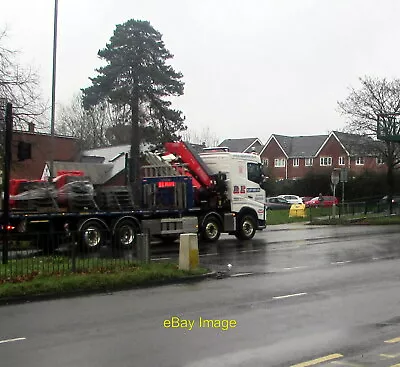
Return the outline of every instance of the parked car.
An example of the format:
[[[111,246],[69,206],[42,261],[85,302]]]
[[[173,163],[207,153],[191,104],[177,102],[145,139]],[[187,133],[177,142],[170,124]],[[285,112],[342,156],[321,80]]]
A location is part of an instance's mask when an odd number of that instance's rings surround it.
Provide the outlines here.
[[[284,194],[286,195],[278,195],[278,197],[283,198],[289,202],[289,203],[296,204],[301,204],[303,203],[302,199],[298,196],[294,195],[290,195]]]
[[[290,208],[292,204],[285,199],[281,197],[270,197],[266,198],[266,204],[267,210],[286,209],[290,209]]]
[[[301,198],[303,203],[305,203],[310,200],[314,198],[311,196],[304,196],[302,197]]]
[[[322,204],[320,201],[320,197],[318,196],[317,196],[306,202],[305,203],[306,207],[331,207],[334,205],[332,204],[338,205],[338,201],[339,202],[337,198],[333,196],[322,196],[323,198]]]
[[[392,203],[395,204],[400,204],[400,195],[398,194],[393,194],[392,199]],[[388,195],[384,196],[380,201],[380,204],[389,204],[388,199]]]

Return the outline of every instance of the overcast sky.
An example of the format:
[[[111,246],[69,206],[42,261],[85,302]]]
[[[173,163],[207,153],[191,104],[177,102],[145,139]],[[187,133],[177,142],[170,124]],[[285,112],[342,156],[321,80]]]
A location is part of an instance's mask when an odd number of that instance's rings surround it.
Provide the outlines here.
[[[322,134],[345,126],[344,118],[337,112],[336,102],[347,97],[349,86],[358,87],[358,77],[365,75],[392,78],[400,77],[400,1],[392,0],[196,0],[59,0],[57,71],[57,104],[68,104],[79,89],[89,85],[88,77],[96,75],[94,70],[100,63],[96,53],[109,41],[116,25],[131,19],[147,20],[162,33],[167,47],[174,55],[172,66],[184,74],[185,94],[174,102],[175,107],[183,110],[188,127],[197,131],[208,128],[220,138],[259,137],[264,144],[272,133],[287,135],[303,135]],[[38,70],[42,81],[43,96],[50,101],[51,90],[54,0],[14,0],[1,3],[0,28],[7,28],[7,43],[9,47],[20,51],[19,59],[22,64],[29,64]]]

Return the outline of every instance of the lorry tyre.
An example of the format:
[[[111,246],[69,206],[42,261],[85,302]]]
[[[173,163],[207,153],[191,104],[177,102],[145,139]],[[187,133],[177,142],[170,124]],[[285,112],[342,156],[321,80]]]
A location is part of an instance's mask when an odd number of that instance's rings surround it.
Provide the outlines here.
[[[253,238],[256,232],[256,221],[253,215],[246,214],[248,215],[243,215],[239,220],[238,230],[235,234],[236,237],[241,240],[249,240]]]
[[[218,240],[220,236],[221,232],[221,224],[217,217],[213,216],[208,216],[210,217],[206,217],[203,223],[201,231],[201,239],[205,241],[206,242],[214,242]]]
[[[136,244],[137,239],[137,235],[140,231],[137,225],[134,221],[127,219],[122,220],[116,225],[114,233],[113,244],[119,249],[132,249]]]
[[[105,242],[105,228],[98,222],[94,220],[89,220],[82,225],[79,231],[79,246],[81,250],[86,251],[90,251],[90,252],[98,250]]]

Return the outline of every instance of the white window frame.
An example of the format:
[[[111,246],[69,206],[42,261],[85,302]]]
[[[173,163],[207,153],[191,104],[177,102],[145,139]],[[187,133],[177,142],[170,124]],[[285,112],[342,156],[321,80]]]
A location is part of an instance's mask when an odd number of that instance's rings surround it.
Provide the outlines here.
[[[376,157],[376,165],[381,165],[385,164],[384,158],[382,157]]]
[[[293,167],[299,167],[299,160],[300,162],[299,158],[293,158]]]
[[[324,156],[322,157],[320,157],[320,166],[332,166],[332,157]]]
[[[365,164],[365,162],[364,157],[357,157],[355,160],[355,165],[357,166],[361,166]]]
[[[269,162],[268,159],[269,158],[263,158],[262,160],[262,164],[267,167],[268,167]]]
[[[339,156],[338,161],[338,165],[343,165],[341,166],[345,165],[345,156]]]
[[[286,159],[284,158],[275,158],[274,161],[274,167],[280,168],[285,167],[286,167]]]
[[[313,158],[305,158],[305,165],[306,167],[310,167],[313,166]]]

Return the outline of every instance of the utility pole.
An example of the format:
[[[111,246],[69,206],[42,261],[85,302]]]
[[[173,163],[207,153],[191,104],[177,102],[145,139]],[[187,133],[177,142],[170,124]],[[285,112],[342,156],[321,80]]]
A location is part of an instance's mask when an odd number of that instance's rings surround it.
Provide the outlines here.
[[[2,229],[3,238],[2,257],[2,263],[7,265],[8,261],[8,237],[9,215],[9,183],[10,179],[11,159],[11,145],[13,124],[12,113],[12,103],[7,103],[6,107],[5,120],[4,153],[4,163],[3,186],[4,195],[3,204]]]
[[[54,172],[54,163],[55,139],[54,134],[55,136],[55,102],[56,80],[56,63],[57,41],[57,30],[58,8],[58,0],[55,0],[54,13],[54,20],[53,43],[53,60],[52,83],[52,91],[51,114],[51,153],[50,168],[50,172],[49,181],[52,181],[55,175]]]

